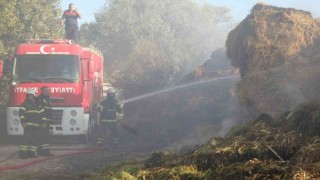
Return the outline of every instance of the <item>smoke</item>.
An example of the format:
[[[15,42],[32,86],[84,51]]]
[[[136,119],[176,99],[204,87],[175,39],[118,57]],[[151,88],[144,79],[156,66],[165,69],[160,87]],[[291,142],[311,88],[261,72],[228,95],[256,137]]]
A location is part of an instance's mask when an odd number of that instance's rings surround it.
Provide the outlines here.
[[[89,37],[90,38],[98,37],[97,44],[103,52],[107,52],[105,56],[110,61],[107,67],[109,80],[123,88],[125,99],[132,99],[125,106],[125,122],[122,127],[124,142],[132,145],[144,147],[155,144],[163,146],[178,142],[179,146],[202,143],[211,137],[220,133],[221,122],[227,118],[231,118],[233,112],[229,107],[235,105],[232,102],[235,97],[230,94],[230,89],[235,89],[237,80],[232,79],[189,86],[166,92],[166,86],[174,84],[177,86],[204,81],[223,76],[234,75],[234,70],[230,66],[230,60],[226,58],[224,47],[228,32],[234,26],[229,7],[215,6],[191,0],[181,1],[166,0],[162,1],[151,0],[122,1],[113,1],[109,4],[96,15],[96,24],[87,28],[98,29],[99,36]],[[201,67],[203,75],[199,77],[193,73],[196,67]],[[165,89],[162,93],[151,93],[161,89]],[[126,17],[121,15],[126,13]]]
[[[283,93],[287,95],[289,100],[290,100],[289,107],[290,105],[289,109],[292,109],[298,105],[308,100],[304,97],[304,96],[300,90],[300,88],[298,84],[294,83],[286,83],[283,87],[282,89]]]
[[[211,53],[217,51],[215,50],[224,49],[225,44],[228,33],[234,26],[231,19],[226,18],[225,20],[220,20],[226,22],[217,22],[215,25],[214,23],[210,24],[206,22],[200,22],[204,20],[195,21],[195,22],[190,29],[195,29],[196,33],[197,31],[198,40],[197,44],[194,44],[195,47],[191,47],[197,50],[197,54],[194,59],[193,59],[188,63],[183,65],[185,70],[184,73],[187,73],[191,71],[198,66],[202,65],[203,63],[212,57]],[[194,36],[190,34],[190,37]],[[223,8],[225,7],[220,7]],[[220,57],[215,57],[218,58]],[[224,61],[219,61],[222,62]]]
[[[218,134],[218,135],[223,136],[234,126],[240,123],[235,119],[233,118],[228,118],[224,120],[223,120],[219,129]]]

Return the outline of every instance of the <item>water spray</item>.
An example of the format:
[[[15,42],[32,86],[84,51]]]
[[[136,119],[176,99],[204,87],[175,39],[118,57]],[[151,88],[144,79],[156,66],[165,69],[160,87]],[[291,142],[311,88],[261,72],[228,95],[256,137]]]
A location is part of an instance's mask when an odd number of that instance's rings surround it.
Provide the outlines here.
[[[201,84],[204,84],[216,81],[230,79],[236,79],[240,77],[237,75],[232,75],[230,76],[214,78],[212,79],[199,81],[186,84],[181,85],[166,89],[154,92],[139,96],[131,98],[128,99],[121,102],[122,104],[126,104],[132,102],[147,98],[160,94],[185,88]]]

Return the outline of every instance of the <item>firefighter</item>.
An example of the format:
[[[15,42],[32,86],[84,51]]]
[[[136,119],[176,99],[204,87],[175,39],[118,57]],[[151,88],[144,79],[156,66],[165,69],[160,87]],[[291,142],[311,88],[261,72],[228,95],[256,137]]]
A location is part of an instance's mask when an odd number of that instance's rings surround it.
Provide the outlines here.
[[[69,9],[64,11],[64,12],[61,18],[61,26],[65,26],[65,30],[66,36],[67,39],[72,40],[75,42],[77,41],[78,25],[78,18],[81,19],[81,16],[79,12],[75,9],[75,5],[72,3],[69,4]]]
[[[42,88],[41,86],[41,93],[37,98],[37,102],[44,110],[44,117],[41,125],[40,132],[40,145],[38,148],[38,154],[44,156],[49,156],[54,155],[50,153],[49,147],[50,127],[50,122],[52,110],[49,88],[47,86],[43,86]]]
[[[37,147],[39,144],[39,130],[41,123],[44,119],[43,112],[44,114],[44,110],[41,106],[40,107],[36,101],[36,94],[35,90],[31,89],[30,88],[27,92],[25,101],[22,104],[19,110],[19,117],[24,130],[23,144],[20,146],[19,155],[22,158],[30,158],[37,157]]]
[[[115,146],[119,143],[118,130],[118,126],[117,113],[122,113],[122,105],[115,98],[115,93],[116,93],[115,89],[111,88],[109,88],[107,92],[107,97],[102,101],[100,105],[101,119],[100,130],[99,134],[100,134],[97,140],[97,145],[102,145],[106,143],[105,141],[106,141],[105,137],[107,132],[110,132],[110,136],[111,143],[110,141],[106,142],[114,146]]]

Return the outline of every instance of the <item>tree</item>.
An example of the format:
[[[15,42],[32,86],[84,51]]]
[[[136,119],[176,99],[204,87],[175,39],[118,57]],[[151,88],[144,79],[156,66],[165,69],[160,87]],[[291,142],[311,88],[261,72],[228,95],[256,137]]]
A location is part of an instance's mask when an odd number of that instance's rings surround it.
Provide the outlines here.
[[[13,52],[14,49],[19,42],[25,39],[36,38],[62,38],[62,30],[59,26],[58,20],[62,12],[60,6],[60,0],[0,0],[0,56],[1,58],[5,57],[8,53]]]
[[[103,51],[106,61],[107,79],[127,90],[132,92],[132,88],[140,90],[140,94],[144,90],[149,91],[153,89],[157,89],[179,78],[185,72],[201,62],[198,62],[211,54],[213,49],[223,46],[226,35],[218,24],[230,21],[229,9],[225,7],[218,7],[206,4],[200,4],[193,0],[174,1],[168,0],[107,0],[105,6],[96,15],[96,22],[81,26],[82,43],[96,46]]]

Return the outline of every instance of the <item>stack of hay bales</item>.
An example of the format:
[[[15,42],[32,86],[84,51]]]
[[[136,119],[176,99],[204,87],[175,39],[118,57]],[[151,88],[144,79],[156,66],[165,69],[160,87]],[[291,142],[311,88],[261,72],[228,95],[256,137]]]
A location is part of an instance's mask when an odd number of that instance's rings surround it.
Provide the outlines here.
[[[277,114],[286,110],[290,109],[300,103],[311,99],[320,98],[320,93],[316,93],[320,90],[320,84],[318,80],[320,77],[320,64],[319,41],[320,28],[316,20],[314,20],[309,12],[299,10],[284,8],[280,8],[263,4],[258,4],[253,7],[251,12],[235,29],[230,32],[226,43],[228,56],[232,61],[232,65],[239,68],[243,80],[238,84],[238,97],[242,103],[254,107],[255,113],[259,114],[263,112],[267,112],[273,114]]]

